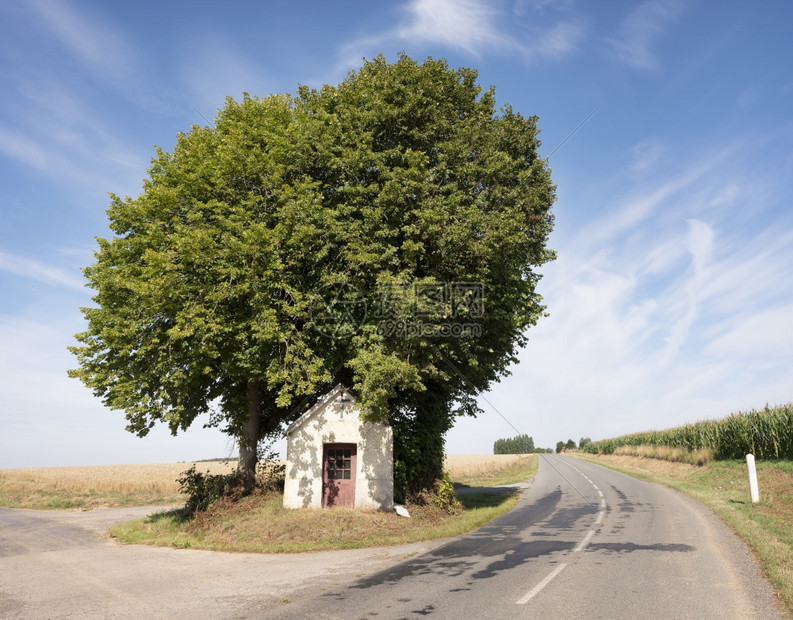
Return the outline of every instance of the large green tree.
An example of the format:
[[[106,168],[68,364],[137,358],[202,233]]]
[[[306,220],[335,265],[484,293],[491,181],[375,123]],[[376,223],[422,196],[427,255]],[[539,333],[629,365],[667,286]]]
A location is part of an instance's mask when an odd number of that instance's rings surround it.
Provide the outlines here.
[[[494,90],[481,91],[473,69],[450,69],[444,61],[428,59],[422,65],[403,55],[393,64],[378,56],[335,87],[300,88],[296,94],[228,101],[211,128],[195,126],[179,137],[172,153],[158,149],[140,196],[113,198],[108,212],[113,238],[100,240],[95,262],[84,270],[96,305],[83,309],[88,325],[73,348],[80,366],[73,372],[111,408],[126,411],[127,429],[143,437],[157,421],[167,423],[174,435],[209,410],[211,422],[239,440],[242,477],[252,485],[259,441],[275,435],[336,380],[353,388],[370,417],[394,425],[398,493],[429,487],[442,471],[443,437],[457,415],[477,413],[475,396],[507,373],[530,328],[545,310],[536,291],[539,266],[554,257],[546,245],[553,221],[554,190],[546,162],[539,157],[536,117],[523,117],[508,106],[496,110]]]

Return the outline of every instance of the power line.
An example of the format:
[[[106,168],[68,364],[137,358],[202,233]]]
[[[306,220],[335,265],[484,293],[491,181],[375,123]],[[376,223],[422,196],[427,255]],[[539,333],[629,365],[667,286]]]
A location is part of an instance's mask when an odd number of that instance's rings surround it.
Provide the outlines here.
[[[522,434],[511,422],[508,418],[497,409],[484,395],[480,394],[480,396],[509,426],[513,428],[518,435]],[[463,381],[476,391],[476,388],[450,360],[441,354],[442,358]]]
[[[546,159],[548,160],[570,139],[573,135],[577,133],[580,128],[596,113],[601,106],[599,104],[580,124],[556,147]]]

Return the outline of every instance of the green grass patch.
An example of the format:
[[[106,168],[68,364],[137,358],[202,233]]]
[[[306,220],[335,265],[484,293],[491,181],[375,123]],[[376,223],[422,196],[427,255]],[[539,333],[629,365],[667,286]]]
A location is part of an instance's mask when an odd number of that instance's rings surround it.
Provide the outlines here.
[[[760,503],[751,504],[746,463],[740,460],[715,461],[702,467],[672,467],[667,464],[653,463],[651,459],[635,459],[631,462],[623,458],[603,456],[597,458],[586,454],[585,458],[651,482],[660,483],[684,493],[708,506],[744,540],[754,551],[789,612],[793,616],[793,461],[757,461]]]

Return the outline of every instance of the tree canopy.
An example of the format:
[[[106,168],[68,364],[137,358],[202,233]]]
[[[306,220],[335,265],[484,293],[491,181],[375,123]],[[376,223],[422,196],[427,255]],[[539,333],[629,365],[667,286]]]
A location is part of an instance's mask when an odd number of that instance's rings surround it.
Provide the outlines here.
[[[354,390],[369,417],[394,425],[398,488],[411,489],[430,483],[442,465],[443,436],[457,414],[476,414],[475,396],[503,376],[544,309],[535,288],[540,276],[536,269],[554,256],[545,245],[554,220],[550,208],[556,196],[546,161],[539,157],[537,117],[524,117],[507,105],[496,111],[494,90],[481,90],[474,69],[450,69],[444,60],[427,59],[422,65],[403,55],[393,64],[377,56],[336,86],[300,87],[296,94],[228,99],[212,126],[195,126],[179,136],[171,153],[158,148],[139,196],[112,197],[108,214],[112,238],[99,240],[94,263],[84,270],[95,304],[83,309],[88,328],[76,336],[79,367],[72,371],[111,408],[125,411],[128,430],[142,437],[159,421],[176,434],[202,415],[240,441],[241,467],[251,478],[259,440],[275,435],[335,382],[342,381]]]
[[[494,442],[493,454],[524,454],[533,453],[537,451],[535,447],[533,438],[525,434],[521,434],[511,438],[503,439],[499,439]]]

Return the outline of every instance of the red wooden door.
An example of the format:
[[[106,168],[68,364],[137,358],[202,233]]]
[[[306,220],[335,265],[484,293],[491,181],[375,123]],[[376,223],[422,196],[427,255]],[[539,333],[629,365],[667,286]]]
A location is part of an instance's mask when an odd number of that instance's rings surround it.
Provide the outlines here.
[[[325,444],[323,450],[323,507],[337,506],[354,507],[355,503],[355,484],[356,456],[357,452],[355,444]]]

